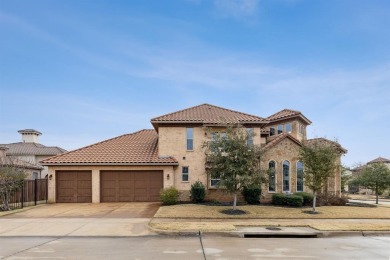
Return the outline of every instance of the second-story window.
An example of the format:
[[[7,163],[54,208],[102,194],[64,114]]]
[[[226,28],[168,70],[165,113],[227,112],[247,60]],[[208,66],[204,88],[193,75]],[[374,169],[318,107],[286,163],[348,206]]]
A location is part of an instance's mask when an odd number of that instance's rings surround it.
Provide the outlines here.
[[[283,133],[283,125],[278,125],[277,128],[277,133],[279,134]]]
[[[182,167],[182,181],[185,182],[189,181],[189,167]]]
[[[254,129],[252,128],[248,128],[246,129],[247,133],[247,144],[248,146],[252,146],[254,143],[253,139],[254,133]]]
[[[193,128],[187,128],[186,131],[187,146],[187,150],[188,150],[192,151],[193,149]]]
[[[274,136],[275,134],[275,128],[274,127],[270,127],[270,136]]]
[[[285,126],[285,129],[287,133],[291,133],[292,131],[292,124],[291,123],[287,123]]]

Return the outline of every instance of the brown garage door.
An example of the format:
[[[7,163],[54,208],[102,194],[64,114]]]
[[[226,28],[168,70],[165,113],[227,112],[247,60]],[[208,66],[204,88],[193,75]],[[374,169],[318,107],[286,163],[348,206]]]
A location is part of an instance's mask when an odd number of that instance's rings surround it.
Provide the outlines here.
[[[56,171],[56,180],[57,202],[84,203],[92,202],[92,175],[91,171]]]
[[[159,193],[163,186],[163,171],[101,171],[101,202],[136,202],[159,201]]]

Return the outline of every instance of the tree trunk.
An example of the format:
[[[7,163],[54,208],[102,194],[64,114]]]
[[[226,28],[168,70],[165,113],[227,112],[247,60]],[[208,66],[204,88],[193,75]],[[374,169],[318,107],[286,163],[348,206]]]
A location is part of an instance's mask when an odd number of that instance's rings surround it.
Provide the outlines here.
[[[315,192],[313,192],[313,209],[312,210],[314,214],[316,211],[316,199],[317,193]]]
[[[234,197],[233,208],[234,212],[236,210],[237,200],[237,195],[238,194],[234,193]]]
[[[378,196],[379,198],[378,189],[378,185],[376,185],[376,204],[378,204],[378,199],[379,201]]]

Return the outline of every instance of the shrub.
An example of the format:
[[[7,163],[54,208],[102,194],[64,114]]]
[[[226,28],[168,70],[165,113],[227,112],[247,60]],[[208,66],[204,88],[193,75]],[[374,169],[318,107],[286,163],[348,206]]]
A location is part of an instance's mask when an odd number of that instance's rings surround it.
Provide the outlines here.
[[[303,198],[303,205],[307,206],[311,206],[313,203],[314,196],[312,194],[305,192],[295,192],[297,193],[293,193],[295,194],[293,195],[300,196]]]
[[[199,181],[196,181],[195,183],[191,185],[191,200],[196,203],[199,203],[204,201],[205,195],[205,187],[203,183]]]
[[[179,193],[177,189],[173,187],[170,188],[164,189],[163,188],[160,192],[160,198],[164,206],[165,205],[173,205],[177,203],[177,199],[179,195]]]
[[[344,195],[343,195],[340,197],[336,195],[324,193],[322,194],[317,195],[317,205],[320,206],[344,206],[346,205],[348,201],[348,197]]]
[[[249,187],[244,187],[242,194],[244,197],[245,201],[249,204],[260,204],[260,202],[261,188],[258,186],[253,186]]]
[[[272,195],[272,204],[275,205],[286,205],[286,195],[281,193],[276,193]]]
[[[292,195],[287,195],[289,196],[285,196],[286,200],[286,204],[287,206],[296,207],[302,207],[303,203],[304,200],[302,196]]]

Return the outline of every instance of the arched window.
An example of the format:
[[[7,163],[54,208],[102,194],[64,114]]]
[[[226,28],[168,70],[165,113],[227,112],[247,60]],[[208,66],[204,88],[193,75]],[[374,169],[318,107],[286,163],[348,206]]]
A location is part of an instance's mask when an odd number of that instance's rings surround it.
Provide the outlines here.
[[[302,192],[303,190],[303,163],[299,161],[297,163],[297,186],[296,188],[297,192]]]
[[[275,191],[276,181],[275,167],[276,165],[274,161],[270,161],[269,164],[268,175],[269,173],[269,192],[273,192]]]
[[[290,163],[286,160],[287,161],[283,161],[283,191],[290,191],[290,175],[289,177],[290,171]]]

